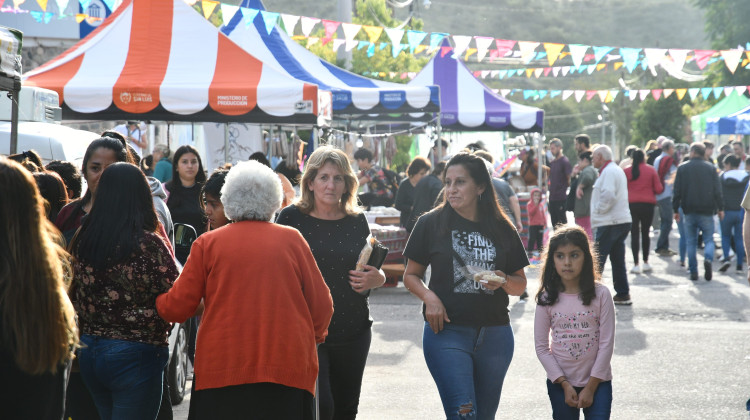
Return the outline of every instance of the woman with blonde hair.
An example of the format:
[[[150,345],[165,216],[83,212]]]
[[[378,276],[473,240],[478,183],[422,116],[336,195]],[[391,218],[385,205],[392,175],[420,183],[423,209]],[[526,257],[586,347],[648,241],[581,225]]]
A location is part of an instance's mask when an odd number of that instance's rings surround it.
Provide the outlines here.
[[[318,347],[320,419],[354,419],[357,415],[362,379],[371,341],[371,324],[368,300],[369,290],[384,285],[385,274],[373,266],[365,265],[362,271],[355,271],[359,255],[370,233],[368,221],[356,203],[358,182],[347,157],[342,151],[330,146],[323,146],[314,151],[310,157],[300,183],[302,194],[296,203],[282,210],[276,223],[294,227],[303,235],[310,247],[323,277],[331,292],[335,309],[326,341]]]
[[[0,387],[0,405],[3,418],[63,418],[65,390],[72,355],[78,341],[74,309],[67,295],[64,277],[71,274],[66,264],[69,256],[58,244],[61,240],[53,225],[47,219],[42,199],[32,175],[19,164],[0,157],[0,196],[13,199],[0,199],[0,376],[4,385]]]

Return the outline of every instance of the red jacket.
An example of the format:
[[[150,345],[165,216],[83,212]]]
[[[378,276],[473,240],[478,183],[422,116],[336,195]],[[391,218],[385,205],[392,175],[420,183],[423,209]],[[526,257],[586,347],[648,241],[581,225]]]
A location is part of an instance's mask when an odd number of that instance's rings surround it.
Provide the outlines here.
[[[534,204],[531,197],[526,205],[528,220],[528,226],[546,226],[546,216],[545,209],[544,196],[542,196],[538,204]],[[535,191],[542,191],[537,188],[533,188],[530,194],[532,198]]]
[[[244,221],[230,224],[201,235],[194,243],[184,269],[171,290],[157,298],[157,308],[160,316],[169,322],[183,322],[193,315],[202,298],[205,306],[195,352],[196,390],[252,383],[270,382],[305,390],[314,395],[318,368],[316,344],[323,341],[333,312],[331,295],[307,243],[296,229],[267,222]]]
[[[628,181],[628,203],[645,203],[656,204],[656,195],[662,193],[664,188],[655,169],[651,166],[645,163],[641,163],[639,167],[640,174],[637,180],[632,181],[633,173],[632,175],[633,166],[629,167],[624,170]]]

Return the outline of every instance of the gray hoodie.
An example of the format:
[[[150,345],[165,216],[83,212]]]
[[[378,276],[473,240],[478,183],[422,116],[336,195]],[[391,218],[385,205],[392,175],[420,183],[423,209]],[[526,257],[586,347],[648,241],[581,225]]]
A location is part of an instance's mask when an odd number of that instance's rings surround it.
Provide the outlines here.
[[[160,181],[152,177],[147,177],[151,191],[155,210],[159,220],[163,225],[172,245],[174,246],[174,227],[170,212],[165,202],[167,195]]]

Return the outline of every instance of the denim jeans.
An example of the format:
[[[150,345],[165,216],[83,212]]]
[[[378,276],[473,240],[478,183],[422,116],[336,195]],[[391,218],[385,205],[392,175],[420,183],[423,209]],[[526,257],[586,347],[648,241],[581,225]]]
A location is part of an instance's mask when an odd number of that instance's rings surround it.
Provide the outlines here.
[[[612,265],[613,281],[615,291],[617,295],[624,296],[629,294],[629,287],[625,262],[625,241],[631,229],[631,223],[623,223],[623,224],[603,226],[597,227],[595,234],[599,260],[599,269],[602,273],[608,256]]]
[[[678,224],[677,222],[678,227],[678,231],[680,236],[679,241],[679,257],[681,262],[685,262],[687,251],[687,235],[685,229],[685,216],[682,208],[679,208],[679,212],[680,218]]]
[[[660,231],[656,246],[656,250],[665,250],[669,248],[669,236],[672,226],[673,216],[672,201],[672,197],[668,197],[658,201],[657,204],[661,220]]]
[[[724,258],[728,260],[731,247],[731,239],[734,238],[735,250],[737,258],[737,266],[741,267],[744,261],[745,253],[743,241],[743,228],[744,210],[726,210],[723,219],[720,223],[721,228],[722,248],[724,254]]]
[[[713,240],[714,228],[714,223],[713,216],[694,213],[685,213],[685,228],[687,240],[687,253],[689,269],[690,273],[697,273],[697,242],[699,229],[703,233],[704,241],[704,261],[713,262],[715,245]]]
[[[612,402],[612,386],[611,381],[605,381],[600,383],[594,394],[592,406],[583,409],[584,416],[586,420],[605,420],[610,418]],[[581,410],[568,406],[565,402],[565,396],[563,388],[560,384],[554,384],[548,378],[547,383],[548,393],[552,407],[554,420],[578,420]],[[574,387],[579,394],[583,387]]]
[[[445,324],[443,330],[437,334],[432,331],[428,323],[425,323],[423,334],[423,350],[426,363],[439,392],[447,420],[487,420],[494,419],[498,408],[504,379],[513,356],[514,346],[514,339],[511,325],[479,327]]]
[[[79,361],[82,377],[94,400],[102,420],[155,419],[158,415],[162,394],[163,371],[168,361],[168,348],[144,343],[110,339],[89,335],[82,335],[81,340],[85,346],[79,351]]]

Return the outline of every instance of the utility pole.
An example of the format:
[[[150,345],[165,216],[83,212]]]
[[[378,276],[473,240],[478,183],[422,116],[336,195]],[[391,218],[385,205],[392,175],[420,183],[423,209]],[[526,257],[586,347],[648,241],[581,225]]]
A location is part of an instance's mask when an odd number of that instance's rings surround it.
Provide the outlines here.
[[[352,0],[338,0],[338,20],[341,22],[352,23]],[[345,69],[351,69],[352,65],[352,55],[351,51],[346,51],[343,45],[337,52],[337,56],[338,60],[343,61]]]

